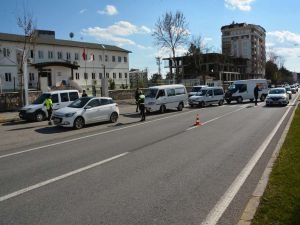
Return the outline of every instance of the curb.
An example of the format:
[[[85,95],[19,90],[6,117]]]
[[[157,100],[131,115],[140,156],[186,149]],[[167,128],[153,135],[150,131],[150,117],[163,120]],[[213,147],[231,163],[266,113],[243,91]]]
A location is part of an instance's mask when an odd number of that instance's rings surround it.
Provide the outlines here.
[[[298,100],[299,96],[298,95],[296,102],[296,106],[292,113],[292,114],[288,121],[287,125],[286,125],[277,145],[276,146],[274,151],[258,183],[247,204],[239,221],[237,225],[251,225],[253,219],[260,203],[261,198],[267,186],[269,179],[269,177],[272,171],[273,166],[278,156],[282,146],[284,142],[288,132],[291,124],[294,117],[295,112],[298,106]]]

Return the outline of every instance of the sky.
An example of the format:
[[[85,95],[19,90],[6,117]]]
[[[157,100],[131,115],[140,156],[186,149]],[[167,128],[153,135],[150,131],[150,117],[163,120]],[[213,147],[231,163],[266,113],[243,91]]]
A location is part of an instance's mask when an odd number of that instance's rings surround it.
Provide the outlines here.
[[[211,51],[221,53],[221,27],[233,23],[231,22],[261,25],[266,31],[266,40],[267,52],[272,52],[279,56],[287,69],[293,72],[300,72],[300,12],[300,0],[174,0],[67,0],[1,0],[0,15],[0,33],[22,34],[22,30],[17,26],[16,17],[24,15],[24,11],[33,15],[37,29],[51,30],[55,31],[56,38],[70,40],[69,33],[74,32],[73,40],[103,44],[115,45],[130,51],[129,60],[129,69],[133,68],[143,70],[147,69],[150,76],[158,71],[155,57],[169,57],[170,53],[156,45],[152,35],[156,22],[167,12],[182,12],[188,24],[189,39],[201,37]],[[188,46],[181,46],[175,53],[178,57],[187,51]],[[167,71],[162,63],[162,75],[166,75]]]

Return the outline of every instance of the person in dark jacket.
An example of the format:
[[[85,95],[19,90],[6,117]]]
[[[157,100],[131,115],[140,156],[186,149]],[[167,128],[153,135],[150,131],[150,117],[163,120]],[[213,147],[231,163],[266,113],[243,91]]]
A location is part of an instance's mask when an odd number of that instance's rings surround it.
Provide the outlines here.
[[[138,87],[135,92],[136,107],[136,112],[140,111],[139,110],[139,98],[140,92]]]
[[[141,92],[140,91],[139,100],[139,105],[141,113],[141,121],[145,121],[145,95]]]
[[[257,102],[259,93],[259,89],[258,84],[257,84],[254,89],[254,94],[255,102],[255,106],[257,106]]]
[[[83,90],[82,97],[87,97],[88,96],[85,90]]]

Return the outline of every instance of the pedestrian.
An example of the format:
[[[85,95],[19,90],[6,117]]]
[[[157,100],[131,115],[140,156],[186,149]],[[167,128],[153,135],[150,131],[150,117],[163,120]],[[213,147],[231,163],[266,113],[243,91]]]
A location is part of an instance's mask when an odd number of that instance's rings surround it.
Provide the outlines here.
[[[46,108],[48,116],[48,125],[52,125],[51,119],[52,113],[53,104],[51,98],[51,97],[49,94],[46,98],[44,105]]]
[[[88,96],[85,90],[83,90],[82,97],[87,97]]]
[[[145,119],[145,96],[141,91],[139,97],[138,103],[139,101],[139,106],[141,113],[141,121],[145,121],[146,117]]]
[[[135,94],[136,106],[136,112],[140,111],[139,110],[139,97],[140,93],[139,88],[136,88]]]
[[[255,102],[255,106],[257,106],[257,102],[259,93],[259,87],[257,83],[254,89],[254,94]]]

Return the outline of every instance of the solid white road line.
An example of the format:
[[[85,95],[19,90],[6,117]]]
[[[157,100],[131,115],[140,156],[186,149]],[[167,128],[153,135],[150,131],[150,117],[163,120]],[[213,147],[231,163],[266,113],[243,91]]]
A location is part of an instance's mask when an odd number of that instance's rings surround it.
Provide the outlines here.
[[[52,183],[66,178],[72,176],[90,169],[101,165],[111,161],[129,154],[129,152],[125,152],[125,153],[120,154],[104,160],[89,165],[70,172],[64,174],[53,178],[36,184],[23,189],[17,191],[0,197],[0,202],[2,202],[9,199],[25,193],[33,190],[47,185]]]
[[[272,131],[261,145],[257,150],[249,161],[230,186],[209,213],[206,218],[201,224],[204,225],[215,225],[221,217],[229,205],[244,183],[251,172],[271,141],[291,109],[291,107],[289,107],[283,116]]]

